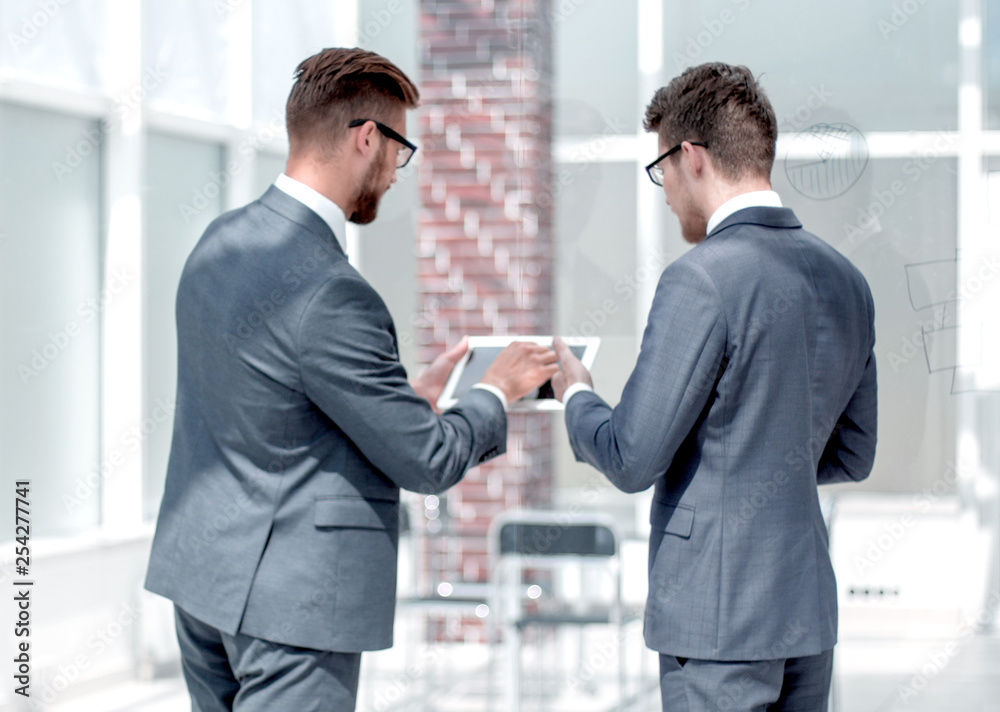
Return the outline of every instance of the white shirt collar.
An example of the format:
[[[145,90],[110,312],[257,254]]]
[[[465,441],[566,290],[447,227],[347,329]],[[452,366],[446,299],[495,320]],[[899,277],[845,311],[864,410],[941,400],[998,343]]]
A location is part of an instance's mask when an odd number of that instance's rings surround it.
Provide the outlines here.
[[[335,203],[312,188],[282,173],[274,182],[274,186],[291,197],[297,200],[318,214],[330,228],[342,250],[346,253],[346,249],[344,244],[346,224],[346,217],[342,209]]]
[[[732,214],[740,210],[751,207],[783,207],[779,195],[773,190],[753,191],[741,194],[723,203],[712,215],[707,224],[706,235],[710,235],[716,227]]]

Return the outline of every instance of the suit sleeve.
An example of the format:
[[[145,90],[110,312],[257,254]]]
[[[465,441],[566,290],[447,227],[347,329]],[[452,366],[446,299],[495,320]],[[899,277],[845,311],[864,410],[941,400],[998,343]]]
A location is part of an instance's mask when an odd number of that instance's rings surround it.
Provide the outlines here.
[[[869,354],[860,383],[837,422],[821,457],[817,472],[817,483],[824,484],[864,480],[870,474],[874,460],[877,438],[877,380],[875,355],[873,349]]]
[[[868,323],[868,356],[859,383],[838,420],[820,458],[817,470],[817,484],[825,484],[864,480],[870,474],[874,461],[877,438],[877,377],[875,353],[874,304],[870,291],[863,278],[859,276],[863,286]]]
[[[645,490],[667,471],[679,447],[690,432],[711,396],[725,352],[728,331],[719,293],[703,269],[694,263],[674,262],[664,272],[657,287],[636,365],[628,380],[618,405],[613,409],[594,393],[580,392],[567,403],[565,416],[571,444],[577,460],[585,461],[604,473],[615,486],[628,493]]]
[[[326,282],[313,296],[302,315],[298,331],[301,376],[307,396],[335,423],[375,467],[402,488],[429,494],[442,491],[459,481],[468,469],[506,450],[506,416],[499,399],[485,390],[472,390],[453,408],[439,416],[427,401],[414,392],[398,359],[392,320],[380,297],[365,281],[355,278],[334,277]]]

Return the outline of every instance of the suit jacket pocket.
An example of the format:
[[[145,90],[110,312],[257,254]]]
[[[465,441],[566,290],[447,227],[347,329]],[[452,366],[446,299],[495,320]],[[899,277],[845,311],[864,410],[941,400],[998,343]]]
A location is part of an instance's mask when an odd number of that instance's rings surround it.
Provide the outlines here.
[[[398,503],[390,500],[376,500],[345,496],[321,496],[316,498],[314,514],[314,525],[318,528],[347,528],[398,531]]]
[[[693,528],[693,522],[695,510],[693,506],[659,501],[654,501],[651,511],[650,523],[653,527],[663,532],[684,538],[690,538]]]

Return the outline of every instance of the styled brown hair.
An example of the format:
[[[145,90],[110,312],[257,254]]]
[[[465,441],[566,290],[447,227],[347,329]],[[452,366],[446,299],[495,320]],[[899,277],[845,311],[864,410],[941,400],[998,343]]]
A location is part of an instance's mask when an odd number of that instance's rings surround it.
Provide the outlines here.
[[[401,105],[407,109],[417,108],[420,93],[410,79],[393,63],[378,54],[361,49],[327,48],[301,62],[295,72],[295,82],[286,103],[286,121],[291,153],[313,144],[325,150],[332,148],[348,130],[348,123],[355,119],[372,119],[385,123],[390,121],[393,114]]]
[[[774,160],[777,135],[777,124],[774,111],[764,91],[746,66],[733,66],[718,61],[689,68],[656,92],[645,113],[644,128],[649,132],[657,131],[662,145],[672,147],[686,140],[706,143],[714,166],[725,177],[735,180],[751,175],[769,178]]]

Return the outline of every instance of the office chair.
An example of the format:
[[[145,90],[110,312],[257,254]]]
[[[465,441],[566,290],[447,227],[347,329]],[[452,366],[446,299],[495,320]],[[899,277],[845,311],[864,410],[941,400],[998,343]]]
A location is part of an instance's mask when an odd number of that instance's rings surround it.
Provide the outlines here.
[[[626,698],[622,652],[624,623],[618,528],[610,517],[598,514],[519,510],[502,513],[492,521],[488,535],[491,566],[490,607],[490,644],[493,649],[502,641],[508,662],[507,711],[520,710],[522,684],[520,659],[523,635],[528,628],[582,627],[596,625],[612,626],[616,633],[614,652],[617,662],[619,704]],[[579,571],[578,587],[566,576],[574,569]],[[594,601],[594,593],[605,594]],[[491,649],[491,686],[493,653]]]

